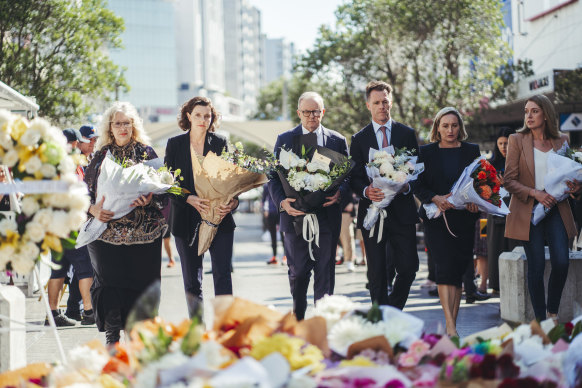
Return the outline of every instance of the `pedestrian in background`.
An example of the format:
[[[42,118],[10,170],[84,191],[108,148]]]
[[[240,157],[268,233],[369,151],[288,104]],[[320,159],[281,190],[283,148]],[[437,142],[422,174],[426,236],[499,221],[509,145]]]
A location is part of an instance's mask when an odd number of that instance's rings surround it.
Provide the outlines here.
[[[269,233],[273,255],[267,262],[267,264],[278,264],[277,255],[277,249],[278,245],[277,236],[277,232],[279,228],[279,210],[271,198],[268,187],[268,182],[263,187],[261,206],[263,210],[263,217],[267,232]],[[284,253],[280,264],[286,264],[286,257]],[[281,241],[283,241],[283,232],[279,231]]]

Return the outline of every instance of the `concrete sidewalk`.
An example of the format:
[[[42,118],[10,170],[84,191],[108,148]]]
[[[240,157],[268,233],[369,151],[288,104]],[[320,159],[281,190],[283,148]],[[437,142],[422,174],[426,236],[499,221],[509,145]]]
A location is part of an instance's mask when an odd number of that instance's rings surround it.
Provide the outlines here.
[[[235,217],[237,228],[235,234],[233,286],[235,296],[245,298],[261,304],[270,305],[283,312],[291,311],[292,305],[287,275],[287,267],[280,265],[266,265],[266,261],[271,255],[270,242],[261,241],[262,232],[260,214],[237,213]],[[53,333],[43,327],[45,314],[42,302],[38,301],[38,296],[26,300],[26,318],[28,323],[38,325],[39,331],[27,331],[27,358],[29,363],[41,361],[52,362],[60,358]],[[426,281],[427,273],[426,256],[424,252],[418,252],[421,260],[420,270],[412,287],[408,302],[404,310],[424,320],[426,332],[444,332],[444,317],[438,299],[427,294],[427,290],[420,287]],[[162,294],[159,314],[166,320],[178,322],[187,317],[187,311],[179,262],[172,268],[167,268],[167,258],[164,252],[164,260],[162,268]],[[458,330],[461,337],[502,323],[499,313],[499,298],[493,298],[485,302],[480,302],[470,305],[462,301],[458,319]],[[365,286],[367,281],[365,267],[356,267],[356,272],[348,272],[345,265],[336,266],[336,282],[335,293],[350,297],[353,301],[370,305],[369,293]],[[104,333],[100,333],[95,326],[78,326],[58,329],[65,352],[96,338],[105,343]],[[212,275],[205,273],[203,284],[205,298],[205,318],[208,325],[211,321],[212,313],[209,300],[213,297]],[[310,286],[308,316],[313,305],[313,290]],[[204,261],[205,270],[210,269],[210,261],[208,257]],[[279,257],[282,253],[281,243],[279,249]],[[174,248],[175,258],[177,253]]]

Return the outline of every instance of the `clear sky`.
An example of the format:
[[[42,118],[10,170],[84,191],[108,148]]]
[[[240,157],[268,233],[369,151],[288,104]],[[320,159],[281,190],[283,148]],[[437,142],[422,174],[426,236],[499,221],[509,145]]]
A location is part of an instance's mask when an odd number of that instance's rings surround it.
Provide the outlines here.
[[[249,0],[249,2],[261,11],[262,25],[262,31],[266,34],[268,38],[285,38],[294,43],[296,50],[300,50],[304,51],[312,47],[318,32],[319,26],[323,24],[332,25],[336,22],[334,12],[340,4],[344,3],[344,0]]]

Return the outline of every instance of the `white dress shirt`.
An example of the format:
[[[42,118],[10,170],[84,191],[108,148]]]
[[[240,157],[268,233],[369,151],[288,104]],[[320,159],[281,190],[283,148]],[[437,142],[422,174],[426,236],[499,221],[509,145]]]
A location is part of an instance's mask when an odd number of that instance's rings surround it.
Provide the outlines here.
[[[316,133],[317,137],[317,145],[323,147],[324,145],[323,132],[321,124],[320,124],[316,130],[314,132]],[[311,133],[312,133],[303,126],[302,127],[302,131],[303,135],[305,135]]]
[[[391,137],[392,121],[393,120],[389,119],[386,124],[382,125],[372,121],[373,128],[376,135],[378,145],[378,149],[382,149],[383,139],[383,133],[380,129],[380,127],[385,126],[386,128],[386,134],[388,142],[388,145],[390,145]]]

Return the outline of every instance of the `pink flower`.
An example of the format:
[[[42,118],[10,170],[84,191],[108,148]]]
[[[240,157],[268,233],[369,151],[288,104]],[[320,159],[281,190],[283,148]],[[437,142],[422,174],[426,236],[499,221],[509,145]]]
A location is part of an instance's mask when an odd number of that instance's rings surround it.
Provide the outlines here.
[[[419,339],[419,340],[414,341],[410,346],[408,350],[409,353],[413,353],[417,356],[418,360],[422,359],[429,351],[430,347],[427,343]]]
[[[415,353],[410,352],[410,349],[409,351],[400,355],[398,362],[400,366],[405,367],[409,367],[416,366],[420,360]]]

